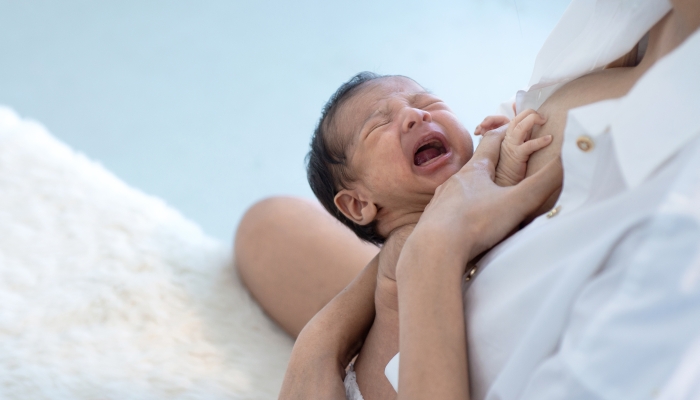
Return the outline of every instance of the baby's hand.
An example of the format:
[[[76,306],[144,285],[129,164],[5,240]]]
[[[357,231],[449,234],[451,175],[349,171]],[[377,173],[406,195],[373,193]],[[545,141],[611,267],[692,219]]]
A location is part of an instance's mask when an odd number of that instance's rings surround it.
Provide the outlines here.
[[[496,116],[488,116],[475,128],[474,135],[477,136],[481,135],[489,131],[494,130],[504,125],[509,124],[510,120],[507,116],[498,115]]]
[[[547,120],[532,109],[521,112],[508,125],[505,138],[501,145],[499,162],[496,168],[496,173],[495,182],[500,186],[510,186],[515,185],[524,179],[527,169],[527,163],[531,155],[535,152],[545,147],[551,143],[552,139],[551,135],[544,136],[530,140],[534,125],[543,125]]]

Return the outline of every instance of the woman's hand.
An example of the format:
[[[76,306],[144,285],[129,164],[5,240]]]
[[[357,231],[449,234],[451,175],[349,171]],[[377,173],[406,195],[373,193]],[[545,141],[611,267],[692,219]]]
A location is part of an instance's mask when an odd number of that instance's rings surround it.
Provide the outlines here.
[[[545,202],[561,185],[562,175],[560,160],[554,160],[541,170],[514,186],[500,187],[494,183],[495,175],[495,168],[498,163],[501,144],[505,135],[505,130],[489,132],[485,135],[471,160],[459,171],[437,189],[435,195],[426,208],[411,238],[418,237],[428,238],[446,250],[458,252],[464,265],[472,258],[495,245]]]
[[[492,132],[485,135],[471,160],[456,174],[441,185],[403,247],[396,270],[399,304],[400,338],[399,399],[469,399],[465,320],[462,296],[462,276],[468,261],[500,241],[531,213],[535,212],[560,185],[562,176],[559,160],[555,160],[542,170],[515,186],[499,187],[493,182],[504,132]]]

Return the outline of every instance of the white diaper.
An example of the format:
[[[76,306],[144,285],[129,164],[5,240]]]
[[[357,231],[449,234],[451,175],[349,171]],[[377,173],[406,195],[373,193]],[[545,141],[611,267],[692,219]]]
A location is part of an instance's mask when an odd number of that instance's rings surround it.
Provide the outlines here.
[[[346,398],[349,400],[364,400],[357,383],[357,379],[356,374],[354,370],[354,363],[350,363],[344,382],[346,394]]]

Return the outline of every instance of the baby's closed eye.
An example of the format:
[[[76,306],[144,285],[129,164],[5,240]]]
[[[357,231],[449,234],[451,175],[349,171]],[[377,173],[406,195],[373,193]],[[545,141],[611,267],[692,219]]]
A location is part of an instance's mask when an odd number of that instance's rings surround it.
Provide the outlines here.
[[[443,101],[439,100],[433,100],[417,108],[420,108],[424,110],[439,108],[444,108],[445,103]]]
[[[429,108],[436,108],[445,106],[444,102],[439,98],[427,92],[417,93],[410,99],[409,104],[413,107],[426,110]]]
[[[375,130],[391,123],[391,121],[390,119],[386,119],[384,120],[379,121],[374,125],[373,125],[369,132],[371,133],[371,132]]]

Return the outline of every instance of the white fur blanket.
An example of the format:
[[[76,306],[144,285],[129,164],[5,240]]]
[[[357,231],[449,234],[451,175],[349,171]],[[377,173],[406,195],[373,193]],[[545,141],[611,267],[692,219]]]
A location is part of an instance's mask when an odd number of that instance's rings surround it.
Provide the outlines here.
[[[10,110],[0,106],[0,399],[271,399],[277,395],[293,342],[270,322],[241,285],[231,263],[231,245],[219,243],[203,234],[200,229],[161,201],[130,188],[106,170],[54,139],[39,123],[23,120]]]

